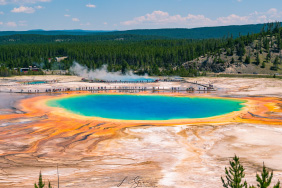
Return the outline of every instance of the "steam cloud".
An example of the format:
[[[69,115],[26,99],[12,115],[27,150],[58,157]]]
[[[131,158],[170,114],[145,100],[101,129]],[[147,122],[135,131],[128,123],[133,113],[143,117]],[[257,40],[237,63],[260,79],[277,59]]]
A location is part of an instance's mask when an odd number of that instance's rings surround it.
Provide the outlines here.
[[[76,62],[75,61],[70,69],[70,70],[73,74],[89,79],[93,80],[98,79],[98,80],[117,81],[131,81],[150,80],[156,80],[153,78],[149,78],[148,75],[142,76],[135,75],[132,71],[133,70],[128,71],[125,75],[120,72],[121,71],[115,72],[108,72],[107,69],[107,65],[103,65],[102,68],[94,70],[90,70],[85,66],[83,66]]]

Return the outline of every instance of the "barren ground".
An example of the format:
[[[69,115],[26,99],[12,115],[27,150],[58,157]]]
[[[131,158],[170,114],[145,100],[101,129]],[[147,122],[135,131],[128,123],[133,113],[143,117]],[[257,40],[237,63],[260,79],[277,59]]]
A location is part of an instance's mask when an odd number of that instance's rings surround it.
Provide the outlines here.
[[[251,184],[255,184],[255,174],[261,170],[262,163],[274,171],[273,183],[282,178],[282,125],[250,124],[236,122],[219,125],[208,124],[204,125],[190,125],[156,126],[151,125],[126,128],[117,131],[114,136],[102,136],[84,140],[79,133],[86,134],[91,129],[82,128],[75,134],[70,131],[43,141],[37,150],[27,152],[29,147],[53,134],[54,128],[61,123],[51,124],[45,129],[37,128],[36,123],[42,121],[48,123],[48,118],[44,117],[20,118],[6,119],[1,117],[11,114],[22,113],[18,107],[18,102],[23,99],[33,97],[42,94],[30,94],[0,93],[0,188],[13,187],[23,187],[32,188],[38,179],[40,169],[45,180],[49,180],[57,188],[57,163],[59,167],[60,181],[60,187],[76,188],[80,187],[91,188],[138,187],[136,182],[142,182],[144,187],[179,188],[217,188],[222,187],[220,177],[224,175],[224,167],[228,165],[228,160],[236,154],[240,157],[243,164],[246,169],[246,179]],[[204,83],[212,82],[219,91],[204,95],[231,97],[275,97],[282,98],[282,80],[276,79],[232,78],[214,78],[205,77],[187,79],[193,82]],[[36,76],[32,77],[15,77],[7,79],[0,78],[0,85],[10,85],[8,86],[0,86],[0,91],[33,90],[37,89],[43,92],[47,88],[59,88],[96,87],[101,86],[114,87],[125,86],[121,84],[90,84],[80,82],[81,78],[66,76]],[[58,80],[58,83],[29,86],[21,85],[16,81],[28,81],[31,80]],[[176,83],[153,83],[146,87],[187,87],[187,85]],[[129,84],[128,87],[143,87],[142,83],[138,85]],[[282,114],[277,115],[282,118]]]

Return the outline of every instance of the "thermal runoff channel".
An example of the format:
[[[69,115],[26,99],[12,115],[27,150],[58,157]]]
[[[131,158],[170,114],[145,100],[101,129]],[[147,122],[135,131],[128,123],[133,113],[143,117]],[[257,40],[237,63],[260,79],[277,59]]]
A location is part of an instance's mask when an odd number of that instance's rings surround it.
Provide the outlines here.
[[[82,95],[50,100],[46,104],[52,107],[58,107],[63,108],[69,112],[85,116],[105,118],[109,119],[132,120],[168,120],[179,119],[202,118],[206,118],[225,114],[241,110],[245,101],[239,100],[216,98],[178,97],[172,96],[138,95],[127,95],[105,94],[91,94],[87,95]]]

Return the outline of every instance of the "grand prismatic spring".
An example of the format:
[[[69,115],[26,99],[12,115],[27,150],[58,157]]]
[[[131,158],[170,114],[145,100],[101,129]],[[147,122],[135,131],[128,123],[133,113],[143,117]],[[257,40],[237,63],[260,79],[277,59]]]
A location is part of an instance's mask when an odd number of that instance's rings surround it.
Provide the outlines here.
[[[163,120],[195,118],[203,118],[221,115],[233,112],[234,111],[239,111],[243,106],[241,101],[237,100],[202,98],[177,97],[169,96],[131,95],[117,95],[95,94],[93,95],[88,95],[72,97],[49,101],[48,104],[53,107],[61,107],[71,112],[76,113],[81,115],[111,119],[130,120]]]
[[[17,84],[23,82],[20,77],[1,81],[7,86],[1,87],[0,122],[0,187],[34,187],[34,183],[38,178],[39,171],[41,171],[45,180],[49,180],[56,188],[59,173],[60,187],[97,187],[102,188],[125,187],[135,187],[138,180],[148,187],[180,188],[195,187],[214,188],[221,187],[220,176],[224,176],[224,167],[228,165],[228,161],[235,153],[240,156],[247,172],[246,179],[251,183],[255,183],[253,178],[263,162],[274,171],[274,178],[282,179],[282,112],[281,107],[282,81],[269,79],[244,79],[204,78],[196,80],[191,79],[187,82],[119,83],[91,83],[81,82],[81,78],[55,76],[59,81],[53,82],[53,78],[38,76],[38,80],[47,80],[44,84],[36,85]],[[207,92],[203,90],[192,92],[185,90],[196,82],[201,83],[212,81],[217,91]],[[96,88],[108,88],[108,90],[92,90],[88,88]],[[128,90],[127,88],[140,88],[148,90]],[[172,91],[172,87],[178,89]]]

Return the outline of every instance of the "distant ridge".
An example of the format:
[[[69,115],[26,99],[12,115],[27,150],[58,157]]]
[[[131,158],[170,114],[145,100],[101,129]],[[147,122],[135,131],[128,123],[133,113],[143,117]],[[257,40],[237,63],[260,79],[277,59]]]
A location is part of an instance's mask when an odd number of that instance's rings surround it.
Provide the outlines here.
[[[183,39],[200,39],[219,38],[226,37],[232,35],[236,38],[241,34],[242,35],[247,35],[248,33],[252,34],[253,33],[259,33],[261,30],[264,24],[254,24],[250,25],[235,25],[227,26],[207,27],[195,28],[191,29],[183,28],[161,29],[143,29],[135,30],[121,31],[111,32],[111,34],[129,34],[142,35],[159,36],[172,38]],[[104,33],[102,34],[106,34],[108,33]]]
[[[94,31],[88,30],[52,30],[48,31],[37,29],[39,30],[21,31],[1,31],[0,36],[5,36],[23,34],[51,35],[119,35],[128,34],[132,35],[153,36],[164,37],[168,38],[181,39],[198,39],[219,38],[226,37],[232,35],[237,38],[240,34],[242,35],[246,35],[249,33],[259,33],[261,30],[264,24],[253,24],[251,25],[238,25],[211,27],[206,27],[189,29],[183,28],[159,29],[141,29],[121,31],[108,31],[98,30]]]
[[[101,30],[96,31],[80,30],[49,30],[51,31],[46,30],[36,29],[37,30],[21,31],[0,31],[0,36],[18,35],[28,34],[45,35],[89,35],[99,33],[110,32],[114,32],[112,31],[99,31]]]

